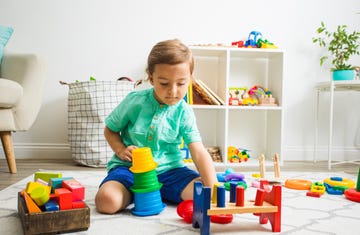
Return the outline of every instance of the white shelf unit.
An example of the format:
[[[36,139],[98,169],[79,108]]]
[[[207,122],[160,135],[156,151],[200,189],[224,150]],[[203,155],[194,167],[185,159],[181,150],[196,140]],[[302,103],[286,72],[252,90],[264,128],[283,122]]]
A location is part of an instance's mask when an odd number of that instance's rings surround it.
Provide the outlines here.
[[[205,83],[224,100],[226,104],[222,106],[212,105],[192,105],[197,118],[197,121],[205,146],[219,146],[223,160],[223,164],[234,166],[234,163],[228,163],[227,158],[227,150],[228,146],[232,146],[250,150],[251,157],[247,163],[239,163],[242,166],[258,164],[258,156],[263,153],[268,161],[272,160],[275,153],[280,154],[280,163],[283,163],[282,151],[283,141],[283,82],[284,52],[277,49],[265,49],[218,47],[201,47],[196,46],[191,47],[195,60],[194,78],[202,80]],[[268,88],[276,99],[278,106],[232,106],[228,105],[229,93],[229,87],[250,87],[257,85]]]

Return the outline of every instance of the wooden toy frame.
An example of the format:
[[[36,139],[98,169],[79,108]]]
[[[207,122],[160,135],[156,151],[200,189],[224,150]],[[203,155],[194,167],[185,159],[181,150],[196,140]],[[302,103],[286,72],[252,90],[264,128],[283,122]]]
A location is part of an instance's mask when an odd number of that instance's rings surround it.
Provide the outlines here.
[[[264,201],[261,206],[255,206],[253,201],[245,201],[244,206],[238,206],[234,203],[226,203],[225,207],[217,207],[216,204],[211,204],[211,197],[210,195],[211,191],[210,187],[203,187],[202,182],[194,182],[194,207],[192,227],[196,228],[200,228],[200,234],[205,235],[210,234],[210,215],[228,214],[251,213],[256,213],[253,215],[259,216],[259,224],[266,224],[270,220],[273,232],[281,232],[281,198],[282,190],[281,185],[273,185],[271,192],[265,192]],[[261,189],[264,189],[267,181],[261,180],[260,185]]]

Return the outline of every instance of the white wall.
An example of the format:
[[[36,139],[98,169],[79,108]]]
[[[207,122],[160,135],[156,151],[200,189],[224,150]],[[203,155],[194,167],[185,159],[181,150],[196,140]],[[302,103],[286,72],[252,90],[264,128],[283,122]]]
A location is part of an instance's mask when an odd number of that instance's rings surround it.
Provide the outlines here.
[[[314,105],[315,93],[314,86],[317,81],[329,79],[328,68],[320,68],[318,61],[321,51],[311,40],[321,21],[325,21],[330,28],[335,29],[336,24],[347,24],[351,30],[360,30],[360,2],[356,0],[296,0],[254,1],[228,0],[224,1],[206,0],[183,0],[179,1],[159,0],[146,1],[136,0],[63,0],[59,1],[37,0],[0,0],[0,24],[14,27],[14,33],[6,49],[10,51],[39,53],[47,62],[48,68],[46,90],[40,115],[31,130],[27,132],[14,134],[14,142],[17,158],[70,158],[70,152],[67,140],[67,97],[68,87],[59,85],[59,81],[88,80],[91,75],[100,80],[113,80],[121,76],[128,76],[137,79],[143,78],[147,55],[153,44],[161,40],[172,38],[178,38],[189,44],[202,43],[228,43],[246,38],[250,31],[257,30],[266,38],[277,45],[286,52],[284,105],[285,113],[284,160],[311,160],[314,140]],[[356,135],[360,139],[360,111],[359,107],[360,95],[350,98],[340,95],[337,104],[334,142],[335,150],[346,157],[359,155],[360,141],[354,146]],[[326,155],[327,132],[326,128],[327,114],[321,116],[320,142],[321,158],[325,159]],[[360,60],[358,56],[354,60],[359,66]],[[325,104],[328,99],[324,97]]]

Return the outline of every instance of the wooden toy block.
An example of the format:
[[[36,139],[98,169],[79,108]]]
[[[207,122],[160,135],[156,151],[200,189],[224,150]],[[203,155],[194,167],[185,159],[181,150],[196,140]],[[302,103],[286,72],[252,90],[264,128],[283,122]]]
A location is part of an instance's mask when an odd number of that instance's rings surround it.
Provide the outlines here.
[[[236,206],[236,203],[227,202],[225,207],[218,207],[214,204],[211,205],[210,198],[210,187],[203,187],[201,182],[194,182],[194,201],[193,224],[193,228],[200,228],[201,235],[210,234],[210,221],[209,216],[214,215],[244,213],[257,213],[259,217],[259,223],[264,224],[270,221],[273,232],[280,232],[281,228],[281,185],[273,185],[272,190],[268,192],[264,190],[264,181],[260,180],[260,186],[261,190],[257,199],[258,203],[262,202],[261,206],[254,205],[254,201],[246,201],[243,206]]]
[[[193,219],[192,226],[195,228],[200,228],[200,231],[201,235],[206,235],[210,234],[210,218],[207,214],[207,212],[210,208],[211,187],[203,187],[201,182],[194,182],[194,194],[193,203],[194,201],[193,208]]]
[[[218,186],[217,189],[217,207],[225,207],[225,193],[226,191],[224,186]]]
[[[53,193],[55,189],[63,187],[62,186],[62,182],[65,180],[69,180],[74,178],[72,177],[63,177],[59,178],[51,178],[49,181],[49,186],[51,186]]]
[[[322,194],[317,192],[312,192],[310,191],[306,193],[306,196],[315,197],[319,197],[317,198],[321,197]]]
[[[78,208],[85,208],[86,205],[84,201],[73,201],[72,203],[72,207],[73,209]]]
[[[49,183],[39,178],[37,178],[36,181],[37,182],[45,186],[49,185],[47,184]]]
[[[212,203],[216,203],[217,201],[217,187],[221,185],[220,183],[215,183],[213,186],[212,202]]]
[[[51,172],[35,172],[34,175],[34,181],[35,181],[39,178],[47,182],[52,178],[61,178],[62,176],[62,174],[61,173]]]
[[[236,200],[236,189],[238,184],[236,183],[238,182],[231,182],[230,185],[230,202],[235,202]]]
[[[57,198],[60,208],[60,210],[65,210],[72,209],[72,195],[71,191],[65,188],[58,188],[60,189],[55,189],[55,194]]]
[[[50,186],[46,186],[41,183],[37,182],[28,182],[25,191],[26,189],[26,193],[30,194],[32,191],[33,190],[38,187],[42,187],[45,188],[49,195],[51,191],[51,187]]]
[[[55,200],[49,200],[44,206],[46,211],[59,211],[60,209],[58,202]]]
[[[69,189],[72,193],[73,198],[72,201],[79,201],[84,200],[85,196],[85,188],[81,183],[74,179],[70,179],[68,180],[64,180],[62,183],[62,187],[65,188]]]
[[[244,195],[245,191],[244,187],[240,186],[237,186],[236,189],[236,206],[240,206],[240,207],[244,206],[244,199],[245,199]]]
[[[41,211],[41,210],[31,198],[26,192],[24,189],[22,192],[21,190],[21,195],[23,196],[25,204],[26,204],[26,207],[29,214],[36,213],[42,212]]]
[[[42,206],[46,203],[48,202],[49,198],[49,192],[44,188],[46,187],[37,187],[31,191],[30,196],[33,200],[38,206]]]
[[[21,222],[23,229],[24,235],[37,234],[50,234],[67,233],[86,230],[90,227],[90,209],[85,203],[85,208],[76,209],[60,211],[46,211],[39,213],[29,213],[24,199],[19,192],[18,195],[18,212]]]

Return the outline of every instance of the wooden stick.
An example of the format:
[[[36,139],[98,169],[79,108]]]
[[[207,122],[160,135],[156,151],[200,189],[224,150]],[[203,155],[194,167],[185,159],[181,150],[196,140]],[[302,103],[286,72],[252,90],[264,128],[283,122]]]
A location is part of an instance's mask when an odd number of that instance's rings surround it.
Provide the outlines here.
[[[279,159],[279,155],[276,153],[274,157],[274,166],[275,178],[280,178],[280,166]]]
[[[262,153],[259,158],[260,172],[260,178],[264,179],[265,177],[265,157]]]

